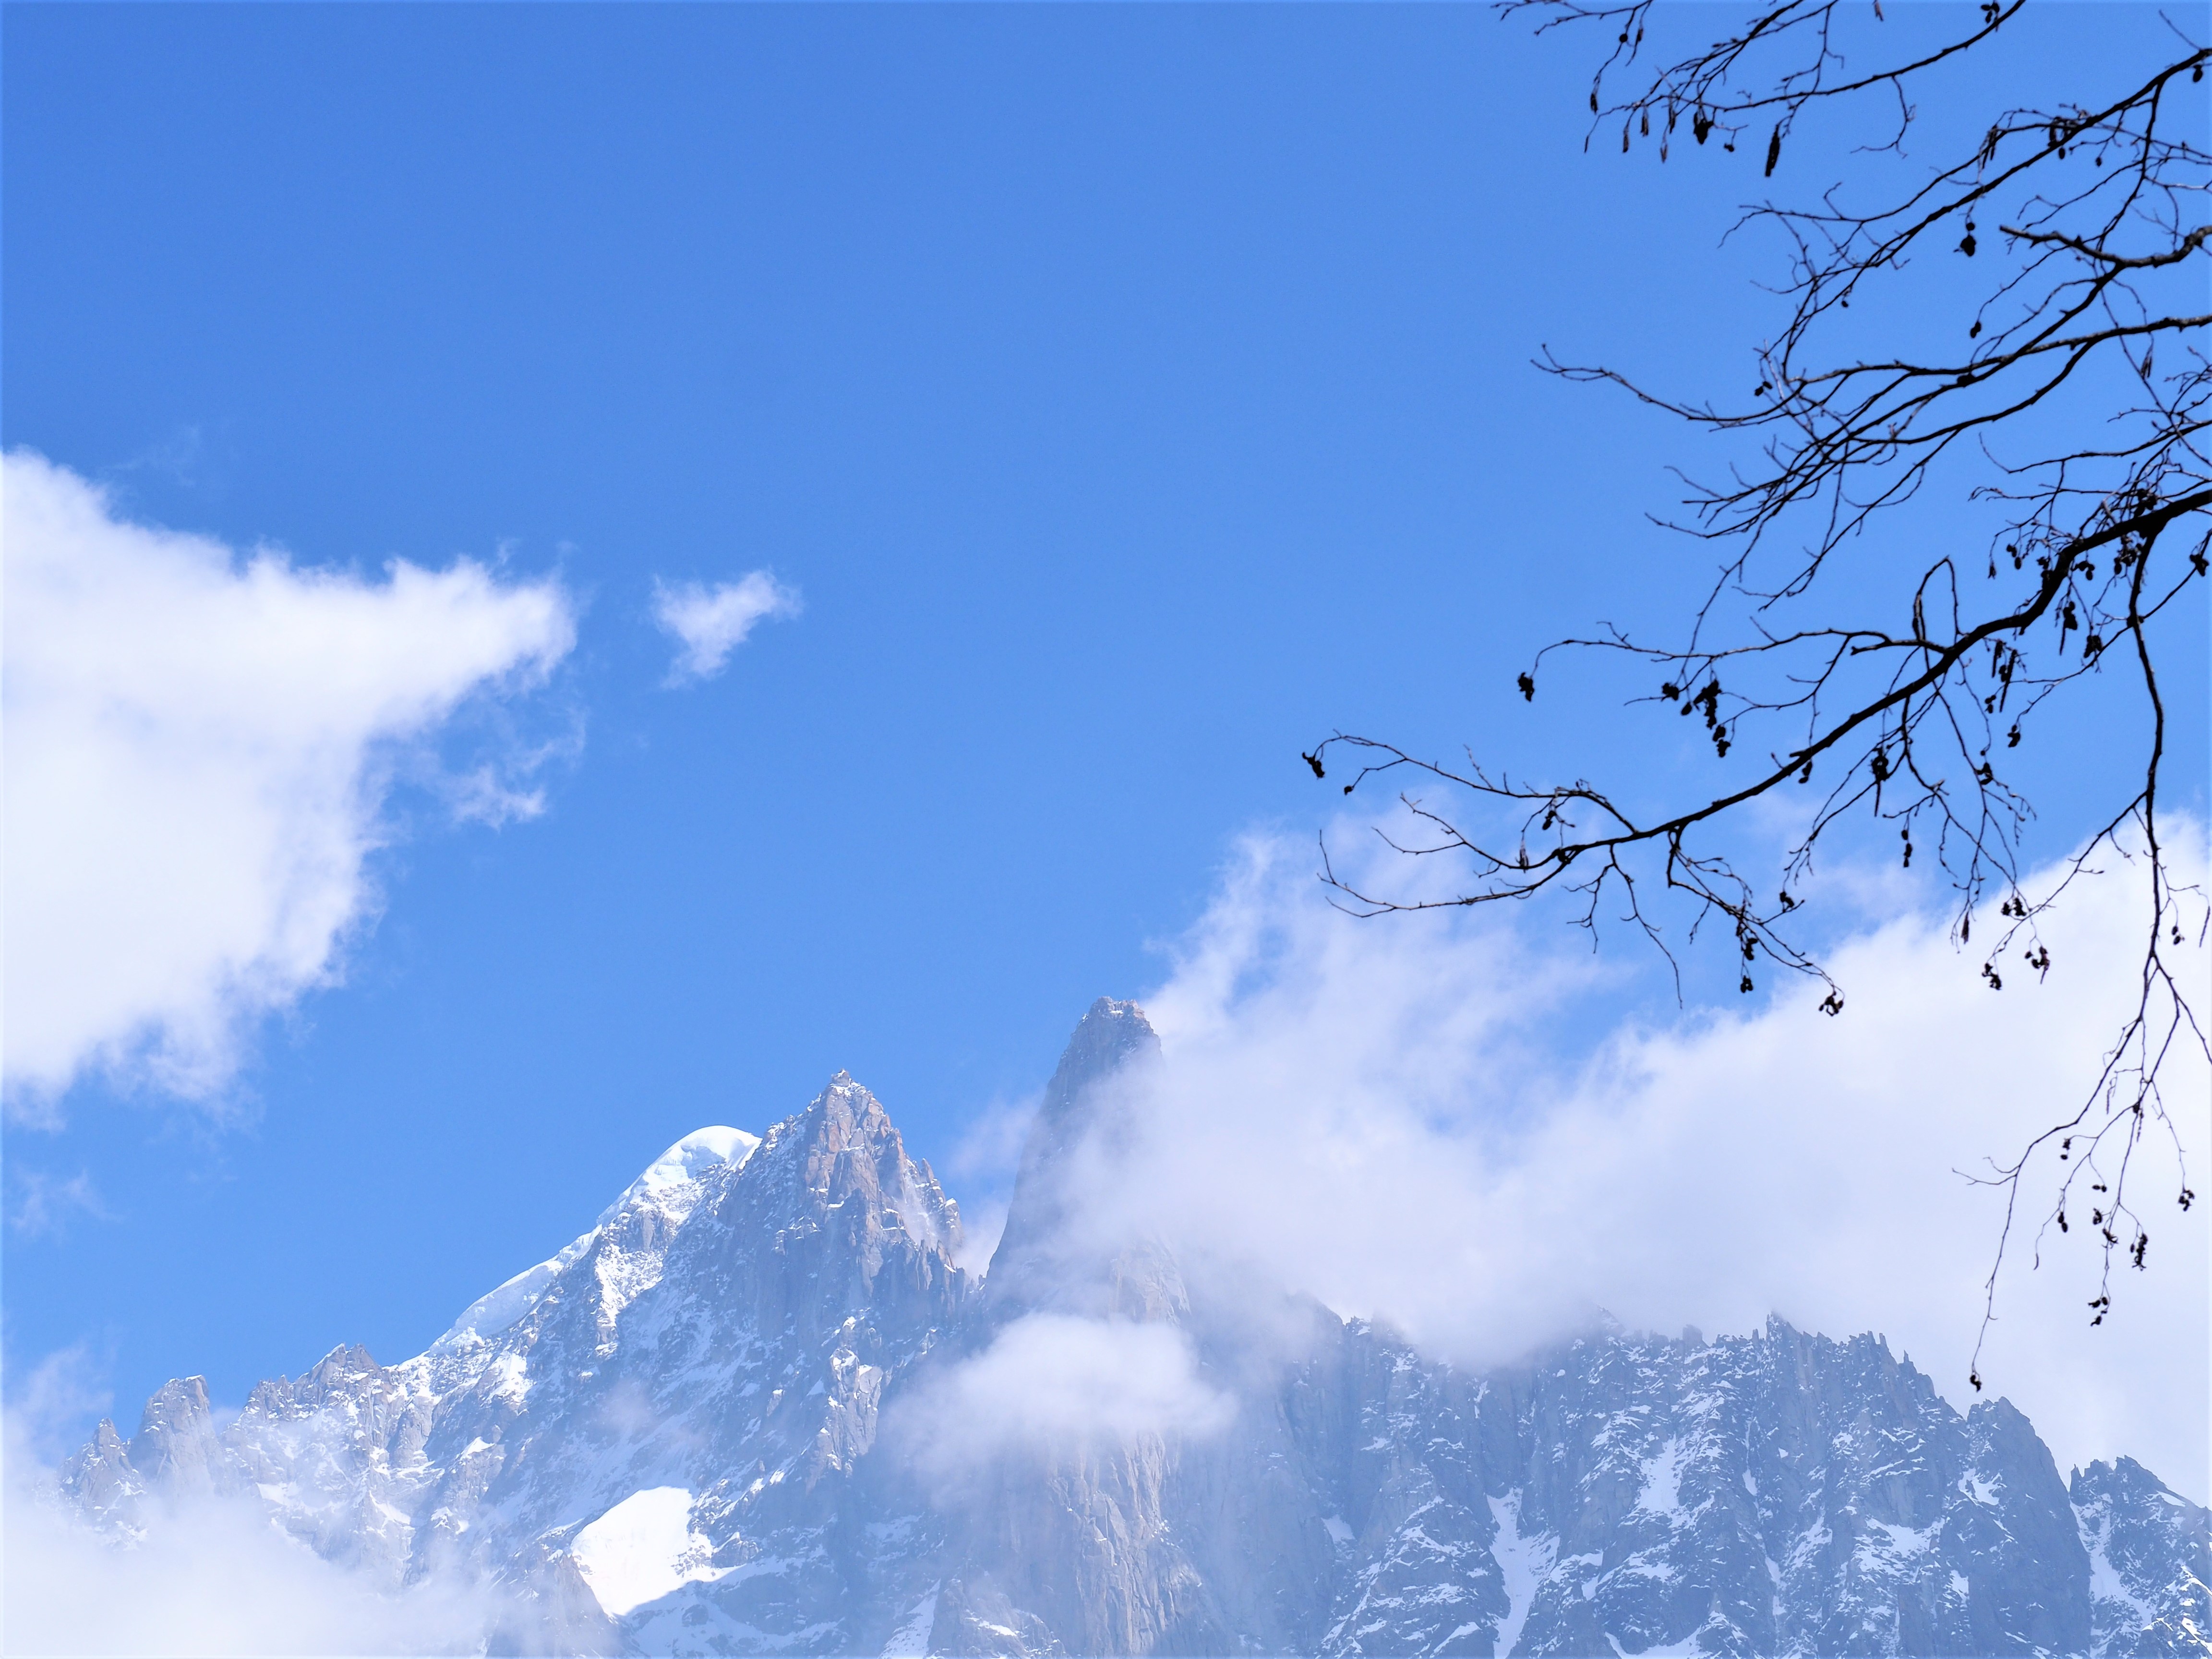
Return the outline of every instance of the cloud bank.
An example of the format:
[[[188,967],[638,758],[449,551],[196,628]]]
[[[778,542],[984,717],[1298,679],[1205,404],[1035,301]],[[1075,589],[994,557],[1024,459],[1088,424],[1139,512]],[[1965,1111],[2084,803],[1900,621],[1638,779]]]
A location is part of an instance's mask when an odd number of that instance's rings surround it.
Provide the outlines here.
[[[1174,1326],[1035,1313],[1009,1324],[983,1352],[930,1378],[913,1396],[897,1401],[888,1428],[916,1464],[939,1481],[958,1481],[1003,1454],[1024,1449],[1079,1447],[1095,1439],[1119,1444],[1146,1434],[1203,1437],[1224,1427],[1235,1413],[1234,1401],[1200,1376],[1190,1340]]]
[[[427,739],[472,696],[509,696],[541,682],[574,643],[573,606],[557,581],[507,581],[468,560],[436,572],[395,561],[380,580],[298,568],[267,548],[243,556],[210,538],[128,522],[96,484],[21,449],[0,459],[4,497],[6,796],[6,1090],[12,1116],[51,1121],[59,1094],[87,1068],[103,1067],[185,1096],[209,1097],[233,1073],[250,1023],[331,978],[342,939],[372,908],[364,860],[377,843],[395,753]],[[532,813],[540,803],[495,761],[458,781],[456,811],[491,820]]]
[[[1475,1364],[1508,1358],[1607,1311],[1634,1328],[1746,1331],[1772,1312],[1831,1335],[1881,1331],[1961,1405],[2002,1201],[1961,1178],[2078,1105],[2113,1034],[2139,948],[2140,897],[2125,873],[2084,886],[2046,937],[2057,963],[2047,985],[2021,975],[1993,995],[1932,920],[1912,915],[1849,942],[1831,961],[1851,997],[1841,1018],[1819,1015],[1815,988],[1785,990],[1765,1010],[1618,1032],[1584,1062],[1545,1064],[1527,1029],[1554,1011],[1587,969],[1548,965],[1506,929],[1439,915],[1353,921],[1322,902],[1307,848],[1254,841],[1146,1004],[1167,1049],[1164,1082],[1138,1104],[1144,1128],[1127,1163],[1095,1167],[1080,1222],[1103,1241],[1156,1232],[1186,1258],[1312,1292],[1340,1312],[1387,1318],[1439,1353]],[[2112,1318],[2087,1328],[2099,1264],[2083,1229],[2045,1235],[2038,1267],[2033,1221],[2007,1264],[1982,1376],[2031,1415],[2062,1465],[2128,1452],[2201,1500],[2207,1494],[2208,1240],[2203,1207],[2181,1212],[2172,1151],[2148,1137],[2130,1182],[2152,1235],[2150,1272],[2118,1277]],[[2169,1082],[2189,1153],[2202,1169],[2212,1092],[2201,1062],[2181,1058]]]
[[[720,675],[734,649],[744,641],[758,621],[797,617],[803,606],[799,591],[779,584],[770,572],[756,569],[737,580],[708,587],[694,581],[672,586],[656,580],[653,611],[656,623],[677,641],[680,648],[670,674],[671,685],[706,679]]]
[[[35,1496],[10,1492],[6,1501],[5,1613],[0,1616],[0,1637],[9,1653],[168,1656],[469,1654],[483,1652],[487,1636],[511,1619],[495,1590],[451,1579],[435,1579],[391,1596],[379,1593],[367,1575],[325,1561],[277,1531],[257,1506],[245,1501],[206,1500],[164,1513],[134,1548],[114,1547]]]
[[[374,1561],[343,1564],[325,1560],[279,1528],[262,1505],[247,1496],[175,1495],[165,1502],[139,1501],[135,1537],[126,1543],[96,1531],[60,1498],[58,1459],[89,1413],[108,1410],[109,1397],[92,1382],[99,1367],[82,1347],[61,1351],[28,1370],[10,1370],[0,1425],[0,1652],[10,1654],[173,1656],[469,1654],[569,1651],[545,1606],[457,1571],[439,1570],[403,1588],[387,1583]]]

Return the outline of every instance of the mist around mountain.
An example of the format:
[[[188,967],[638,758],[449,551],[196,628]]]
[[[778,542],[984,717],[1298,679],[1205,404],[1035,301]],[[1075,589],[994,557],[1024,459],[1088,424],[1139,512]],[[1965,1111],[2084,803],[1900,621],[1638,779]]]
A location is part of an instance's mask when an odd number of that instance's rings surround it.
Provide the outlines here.
[[[2209,1516],[2128,1457],[2062,1473],[2027,1418],[2001,1398],[1959,1412],[1879,1336],[1812,1334],[1777,1319],[1741,1335],[1631,1332],[1599,1316],[1508,1364],[1455,1364],[1378,1322],[1347,1318],[1209,1246],[1187,1249],[1146,1206],[1106,1203],[1164,1061],[1142,1012],[1102,998],[1080,1023],[1030,1127],[1011,1207],[987,1274],[963,1269],[962,1215],[868,1089],[841,1073],[806,1109],[763,1133],[704,1128],[672,1147],[568,1248],[480,1298],[423,1354],[386,1367],[357,1347],[258,1387],[234,1420],[219,1420],[198,1377],[162,1388],[128,1440],[105,1420],[48,1493],[53,1527],[96,1532],[114,1572],[82,1594],[139,1597],[139,1650],[159,1650],[160,1594],[198,1583],[190,1540],[220,1536],[327,1576],[265,1631],[271,1649],[617,1655],[1912,1655],[2212,1654]],[[10,1648],[65,1650],[118,1627],[117,1607],[78,1605],[58,1579]]]

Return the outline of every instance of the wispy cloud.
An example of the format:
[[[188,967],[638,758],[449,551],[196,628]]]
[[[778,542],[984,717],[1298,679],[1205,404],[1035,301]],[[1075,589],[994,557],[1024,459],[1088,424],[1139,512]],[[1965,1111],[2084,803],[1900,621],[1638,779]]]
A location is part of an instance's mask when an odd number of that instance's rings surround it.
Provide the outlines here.
[[[767,570],[756,570],[734,581],[708,586],[694,581],[672,585],[655,580],[653,613],[657,624],[674,639],[680,647],[669,677],[672,685],[710,678],[722,672],[731,654],[761,620],[797,617],[803,606],[799,591],[779,583]]]
[[[61,1092],[86,1068],[101,1066],[186,1097],[214,1097],[234,1073],[252,1022],[333,976],[342,940],[374,909],[364,860],[380,840],[395,750],[424,744],[471,699],[507,696],[542,682],[574,640],[572,603],[556,581],[511,582],[467,560],[439,572],[395,562],[380,581],[302,568],[267,548],[242,557],[218,542],[125,521],[100,488],[29,451],[5,456],[5,670],[7,1100],[11,1117],[52,1122]],[[532,802],[511,773],[471,775],[458,802],[465,816],[526,815]]]
[[[35,1474],[82,1445],[91,1421],[112,1409],[112,1394],[102,1380],[106,1368],[82,1342],[55,1352],[27,1367],[10,1363],[0,1378],[0,1410],[4,1412],[7,1450],[23,1453],[25,1466]],[[27,1492],[37,1483],[27,1477],[15,1484]]]
[[[71,1215],[81,1215],[100,1221],[113,1218],[100,1197],[87,1170],[65,1178],[48,1171],[24,1169],[19,1156],[10,1162],[7,1178],[10,1194],[6,1219],[10,1229],[27,1237],[36,1237],[60,1231]]]
[[[987,1268],[1005,1228],[1012,1191],[1025,1141],[1042,1097],[1036,1092],[1018,1098],[995,1100],[970,1120],[944,1163],[945,1170],[968,1195],[961,1198],[962,1243],[955,1258],[960,1266],[979,1274]]]

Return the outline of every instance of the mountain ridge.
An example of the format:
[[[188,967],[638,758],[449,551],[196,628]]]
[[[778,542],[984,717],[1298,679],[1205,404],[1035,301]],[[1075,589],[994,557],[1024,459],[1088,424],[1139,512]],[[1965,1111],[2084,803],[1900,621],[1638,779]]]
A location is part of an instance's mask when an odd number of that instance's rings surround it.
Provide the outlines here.
[[[959,1269],[960,1212],[872,1094],[842,1071],[801,1113],[686,1162],[672,1147],[568,1248],[477,1301],[424,1353],[388,1367],[342,1346],[299,1377],[259,1384],[235,1421],[218,1425],[199,1379],[166,1384],[128,1443],[106,1419],[63,1473],[67,1501],[119,1540],[155,1523],[160,1506],[218,1496],[259,1504],[288,1534],[392,1590],[446,1572],[501,1586],[514,1611],[477,1639],[509,1652],[953,1655],[1191,1654],[2212,1654],[2207,1517],[2126,1458],[2063,1478],[2025,1417],[2002,1401],[1959,1412],[1876,1337],[1817,1337],[1777,1320],[1741,1337],[1598,1333],[1479,1372],[1436,1360],[1389,1328],[1288,1297],[1273,1323],[1297,1337],[1261,1352],[1229,1297],[1188,1283],[1162,1240],[1071,1236],[1064,1188],[1160,1050],[1141,1009],[1102,998],[1084,1018],[1045,1097],[988,1275]],[[1166,1365],[1159,1412],[1114,1431],[1023,1431],[1038,1389],[961,1392],[1035,1352],[1038,1332],[1095,1334],[1103,1352]],[[955,1450],[928,1464],[913,1451],[931,1433]],[[1176,1410],[1198,1398],[1231,1402],[1227,1416]]]

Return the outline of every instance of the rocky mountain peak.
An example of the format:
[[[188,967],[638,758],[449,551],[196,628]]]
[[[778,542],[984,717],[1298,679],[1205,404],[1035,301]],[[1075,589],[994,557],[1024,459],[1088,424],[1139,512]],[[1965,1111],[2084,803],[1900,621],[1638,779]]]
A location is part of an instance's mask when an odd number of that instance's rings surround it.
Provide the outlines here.
[[[1004,1317],[1048,1303],[1054,1289],[1076,1291],[1078,1300],[1086,1299],[1091,1280],[1112,1274],[1102,1260],[1072,1272],[1066,1255],[1072,1182],[1081,1179],[1073,1164],[1085,1144],[1108,1152],[1129,1133],[1130,1087],[1139,1085],[1144,1071],[1163,1063],[1159,1039],[1137,1003],[1099,997],[1074,1030],[1042,1098],[1028,1134],[1006,1223],[987,1279],[989,1297]]]
[[[1078,1023],[1045,1093],[1048,1114],[1070,1110],[1084,1089],[1118,1071],[1132,1056],[1158,1056],[1161,1048],[1158,1037],[1139,1004],[1100,996]]]
[[[213,1431],[212,1414],[204,1377],[195,1376],[167,1382],[148,1402],[139,1430],[130,1443],[131,1465],[143,1476],[187,1492],[206,1492],[215,1487],[208,1455]]]
[[[60,1491],[91,1522],[120,1539],[131,1539],[137,1530],[135,1522],[136,1502],[144,1491],[143,1482],[131,1464],[128,1448],[110,1418],[101,1417],[89,1442],[64,1462],[60,1471]]]

